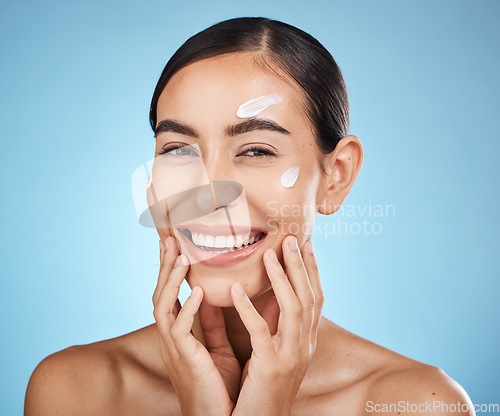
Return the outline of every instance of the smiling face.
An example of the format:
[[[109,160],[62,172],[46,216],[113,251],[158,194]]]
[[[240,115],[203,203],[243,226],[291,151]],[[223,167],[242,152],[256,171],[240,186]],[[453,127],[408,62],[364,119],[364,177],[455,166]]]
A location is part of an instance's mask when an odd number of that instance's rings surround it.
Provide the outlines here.
[[[265,271],[262,256],[266,248],[274,248],[282,261],[281,245],[283,238],[290,234],[296,235],[300,247],[311,237],[316,213],[323,197],[321,192],[327,180],[321,169],[319,154],[311,126],[305,114],[302,94],[288,82],[256,64],[252,52],[239,52],[195,62],[177,72],[167,84],[158,101],[156,145],[153,181],[156,201],[164,199],[172,227],[156,226],[160,237],[164,239],[173,233],[178,241],[182,252],[187,254],[192,262],[187,278],[191,287],[198,286],[203,288],[207,302],[215,305],[232,306],[229,288],[233,282],[240,281],[251,299],[265,294],[272,288]],[[254,116],[237,111],[244,104],[263,96],[274,96],[272,103]],[[284,174],[290,176],[290,171],[295,172],[295,178],[286,178],[286,186],[281,179]],[[253,238],[254,243],[240,250],[242,244],[251,243]],[[148,189],[148,201],[153,200]]]

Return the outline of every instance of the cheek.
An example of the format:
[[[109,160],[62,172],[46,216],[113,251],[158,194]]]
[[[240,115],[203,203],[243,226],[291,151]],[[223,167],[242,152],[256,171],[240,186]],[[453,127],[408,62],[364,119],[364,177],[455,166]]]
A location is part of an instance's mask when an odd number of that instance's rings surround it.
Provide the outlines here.
[[[296,167],[277,169],[272,172],[268,171],[261,179],[256,175],[245,179],[244,186],[252,217],[258,222],[254,225],[264,226],[268,231],[270,235],[279,235],[284,236],[290,234],[306,238],[311,235],[316,215],[316,192],[318,188],[318,175],[302,166],[298,169]],[[282,178],[285,173],[285,179]]]

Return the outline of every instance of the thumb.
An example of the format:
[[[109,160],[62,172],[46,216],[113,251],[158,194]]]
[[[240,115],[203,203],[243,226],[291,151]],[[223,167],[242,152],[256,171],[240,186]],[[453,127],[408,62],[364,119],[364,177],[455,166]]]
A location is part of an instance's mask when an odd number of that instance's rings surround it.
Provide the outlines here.
[[[242,371],[240,382],[240,391],[242,387],[246,378],[248,375],[250,360],[248,360],[245,365]]]

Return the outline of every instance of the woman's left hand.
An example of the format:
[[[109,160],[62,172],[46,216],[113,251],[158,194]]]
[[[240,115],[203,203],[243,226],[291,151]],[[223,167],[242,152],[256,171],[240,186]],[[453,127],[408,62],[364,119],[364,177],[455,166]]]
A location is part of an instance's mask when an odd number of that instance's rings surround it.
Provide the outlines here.
[[[237,416],[257,415],[261,416],[280,415],[289,415],[296,395],[306,372],[308,365],[316,349],[318,327],[324,298],[320,283],[319,275],[310,240],[306,242],[301,254],[295,236],[287,236],[282,244],[286,274],[277,258],[275,251],[269,248],[264,254],[264,263],[274,291],[280,312],[272,301],[267,301],[260,316],[238,282],[231,286],[231,295],[236,309],[250,334],[253,352],[243,371],[239,397],[232,415]]]

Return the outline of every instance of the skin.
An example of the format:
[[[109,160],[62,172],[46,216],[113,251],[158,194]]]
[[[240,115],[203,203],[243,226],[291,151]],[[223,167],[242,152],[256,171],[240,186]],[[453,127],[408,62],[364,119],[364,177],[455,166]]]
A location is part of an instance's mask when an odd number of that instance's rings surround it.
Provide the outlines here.
[[[401,400],[416,404],[437,400],[447,403],[471,403],[463,389],[439,369],[400,355],[350,333],[322,316],[323,295],[310,238],[315,213],[332,214],[341,205],[354,183],[362,163],[363,151],[359,138],[350,135],[343,138],[333,153],[324,158],[318,152],[311,127],[304,113],[303,95],[293,84],[256,64],[252,53],[235,53],[191,64],[174,75],[159,98],[157,120],[174,119],[197,129],[198,139],[170,132],[157,136],[156,155],[167,145],[173,143],[196,144],[202,155],[204,167],[209,180],[233,180],[242,184],[245,190],[252,225],[267,228],[269,233],[258,251],[239,263],[220,267],[183,263],[175,239],[168,228],[159,228],[161,268],[153,297],[155,324],[120,337],[91,344],[71,347],[47,357],[37,366],[28,385],[25,407],[25,415],[74,414],[129,415],[251,415],[366,414],[366,403],[396,403]],[[267,131],[256,131],[229,138],[224,136],[224,127],[243,121],[236,116],[237,107],[250,99],[279,91],[285,100],[264,110],[258,117],[272,119],[288,130],[290,135]],[[292,166],[300,166],[300,174],[295,186],[287,189],[280,185],[281,174]],[[248,152],[243,156],[250,143],[277,150],[278,157],[261,159]],[[194,291],[182,307],[177,301],[178,287],[185,277]],[[275,213],[268,204],[274,201],[276,206],[297,206],[302,208],[300,216],[285,212]],[[324,278],[343,278],[332,271],[324,271]],[[299,224],[299,232],[290,232],[292,224]],[[277,229],[270,227],[275,223],[283,224]],[[434,410],[433,415],[446,413]],[[214,224],[220,219],[214,214]]]

